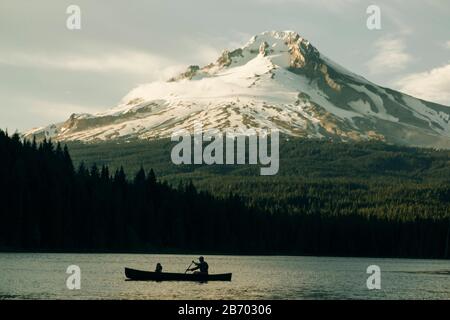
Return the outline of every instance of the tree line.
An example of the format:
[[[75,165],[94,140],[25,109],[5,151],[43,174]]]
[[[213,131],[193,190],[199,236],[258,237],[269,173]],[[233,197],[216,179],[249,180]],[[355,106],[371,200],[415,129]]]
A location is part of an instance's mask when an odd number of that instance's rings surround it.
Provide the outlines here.
[[[47,141],[22,141],[18,135],[9,136],[6,132],[0,131],[0,249],[4,251],[118,252],[195,252],[242,254],[277,254],[443,258],[449,258],[450,222],[448,216],[424,215],[405,220],[399,215],[362,214],[357,206],[351,207],[343,213],[332,206],[310,205],[311,197],[308,190],[303,190],[304,197],[289,199],[289,207],[248,200],[233,190],[219,197],[208,192],[198,190],[190,180],[174,186],[158,180],[153,170],[146,171],[142,167],[131,179],[127,177],[122,167],[110,172],[108,166],[86,165],[82,163],[75,168],[67,147]],[[336,208],[342,208],[345,199],[335,199]],[[323,189],[320,194],[328,194]],[[267,189],[272,188],[268,182]]]

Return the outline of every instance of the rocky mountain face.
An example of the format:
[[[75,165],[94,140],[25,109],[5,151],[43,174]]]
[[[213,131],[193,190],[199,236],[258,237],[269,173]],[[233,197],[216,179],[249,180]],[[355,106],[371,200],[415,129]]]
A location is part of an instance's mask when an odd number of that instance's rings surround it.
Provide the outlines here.
[[[300,137],[329,139],[343,141],[379,140],[390,143],[441,148],[450,148],[450,107],[424,101],[390,89],[381,87],[347,70],[321,54],[317,49],[295,32],[266,32],[253,37],[244,47],[231,51],[224,51],[217,61],[203,67],[191,66],[183,73],[165,82],[155,82],[137,87],[124,97],[118,106],[108,111],[96,114],[73,114],[67,121],[28,131],[24,137],[50,138],[57,140],[77,140],[92,142],[116,139],[155,139],[169,136],[176,131],[182,129],[192,130],[194,123],[200,121],[205,129],[236,130],[277,128],[286,135]]]

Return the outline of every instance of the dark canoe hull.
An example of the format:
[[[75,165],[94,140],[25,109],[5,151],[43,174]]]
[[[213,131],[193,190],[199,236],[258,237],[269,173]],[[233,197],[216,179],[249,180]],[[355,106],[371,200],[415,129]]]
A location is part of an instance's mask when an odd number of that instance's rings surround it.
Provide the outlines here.
[[[159,273],[153,272],[143,271],[127,268],[125,268],[125,275],[127,279],[137,281],[192,281],[196,282],[219,281],[231,281],[232,273],[222,274],[192,274],[170,273]]]

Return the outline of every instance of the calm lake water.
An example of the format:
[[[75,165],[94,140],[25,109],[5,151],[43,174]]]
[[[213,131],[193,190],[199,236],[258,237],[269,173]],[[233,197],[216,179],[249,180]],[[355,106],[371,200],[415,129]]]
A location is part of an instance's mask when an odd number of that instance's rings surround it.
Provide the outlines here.
[[[187,283],[177,282],[143,282],[125,281],[124,266],[146,270],[154,269],[157,262],[161,262],[166,272],[183,272],[196,255],[148,255],[126,254],[6,254],[0,253],[0,299],[450,299],[450,261],[420,260],[302,257],[224,256],[207,256],[206,259],[210,266],[210,273],[233,273],[232,282]],[[66,285],[66,270],[69,265],[79,265],[82,274],[80,290],[67,290]],[[367,277],[366,270],[369,265],[378,265],[381,269],[381,290],[369,291],[366,285]]]

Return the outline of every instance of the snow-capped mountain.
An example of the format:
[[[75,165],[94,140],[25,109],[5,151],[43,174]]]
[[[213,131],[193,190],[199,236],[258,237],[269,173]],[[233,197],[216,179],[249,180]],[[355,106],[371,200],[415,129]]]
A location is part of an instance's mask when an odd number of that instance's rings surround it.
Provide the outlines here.
[[[67,121],[27,132],[24,136],[50,137],[57,140],[71,140],[94,141],[135,138],[148,139],[167,137],[179,129],[191,130],[195,121],[200,121],[205,129],[278,128],[283,134],[312,138],[330,138],[342,140],[368,140],[373,139],[410,145],[450,148],[450,107],[420,100],[399,92],[378,86],[338,65],[323,55],[307,41],[294,32],[266,32],[253,37],[244,47],[231,51],[224,51],[217,61],[203,67],[191,66],[182,74],[165,82],[155,82],[137,87],[124,97],[118,106],[108,111],[96,114],[73,114]]]

